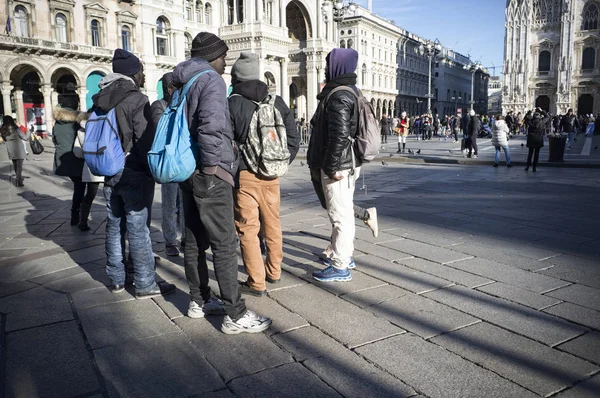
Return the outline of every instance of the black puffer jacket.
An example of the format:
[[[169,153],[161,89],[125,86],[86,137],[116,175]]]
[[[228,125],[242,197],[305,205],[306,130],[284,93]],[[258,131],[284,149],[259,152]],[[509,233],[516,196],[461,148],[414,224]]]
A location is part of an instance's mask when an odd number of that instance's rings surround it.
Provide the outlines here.
[[[477,115],[471,117],[468,126],[468,136],[472,138],[476,138],[478,135],[482,127],[481,121]]]
[[[561,127],[563,132],[567,133],[571,133],[577,131],[576,128],[579,129],[580,125],[576,115],[573,114],[569,115],[567,114],[562,117],[560,124],[560,128]]]
[[[546,111],[542,111],[540,115],[536,112],[533,116],[530,115],[525,117],[525,122],[528,126],[527,141],[527,148],[540,148],[544,146],[544,133],[547,128],[547,125],[550,119],[550,117]]]
[[[312,169],[322,169],[331,179],[336,171],[351,169],[353,165],[352,143],[349,137],[355,138],[357,133],[358,117],[358,107],[356,97],[350,92],[343,90],[337,91],[324,103],[325,98],[338,84],[329,82],[316,99],[320,100],[317,110],[311,121],[313,127],[307,154],[308,166]],[[356,157],[354,167],[362,166],[360,160]]]
[[[229,107],[235,140],[238,144],[242,144],[246,142],[251,119],[257,107],[256,102],[262,102],[268,95],[268,86],[263,82],[259,80],[251,80],[236,83],[233,87],[232,94],[228,99]],[[287,144],[290,155],[290,163],[293,161],[299,149],[300,141],[300,135],[295,121],[292,112],[280,96],[276,96],[274,107],[280,112],[285,124],[287,135]],[[241,157],[240,164],[240,169],[244,171],[248,169],[243,157]]]

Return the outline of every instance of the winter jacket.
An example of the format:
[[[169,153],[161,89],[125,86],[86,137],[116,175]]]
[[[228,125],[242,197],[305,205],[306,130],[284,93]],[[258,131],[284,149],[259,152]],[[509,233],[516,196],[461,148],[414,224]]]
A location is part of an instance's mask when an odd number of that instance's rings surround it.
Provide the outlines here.
[[[474,115],[476,116],[471,117],[468,126],[468,131],[467,135],[471,138],[476,138],[482,128],[482,125],[480,120],[478,116]]]
[[[327,176],[332,178],[337,171],[352,169],[353,163],[352,142],[348,138],[355,138],[357,133],[358,117],[358,109],[356,97],[352,93],[345,90],[336,91],[324,104],[325,98],[331,90],[337,86],[329,82],[317,98],[320,100],[316,112],[311,121],[313,128],[307,154],[307,163],[311,169],[322,169]],[[362,164],[359,159],[355,157],[354,167],[358,167]]]
[[[126,159],[125,167],[137,171],[144,172],[151,176],[147,164],[147,153],[151,147],[154,136],[152,131],[147,129],[148,125],[151,120],[149,100],[129,77],[114,73],[106,76],[99,82],[100,92],[93,96],[93,110],[98,109],[106,113],[114,108],[123,150],[130,153]]]
[[[463,132],[463,134],[468,132],[468,128],[470,124],[471,117],[467,113],[460,119],[461,123],[460,125]]]
[[[380,121],[380,126],[381,134],[388,134],[389,130],[389,124],[388,119],[384,117]]]
[[[168,102],[164,99],[159,99],[161,100],[154,101],[151,105],[151,117],[154,128],[155,130],[158,125],[158,123],[165,110],[168,105]]]
[[[0,135],[5,142],[6,143],[6,147],[10,160],[24,160],[26,157],[26,151],[23,142],[27,142],[31,136],[31,132],[29,130],[25,130],[25,134],[16,126],[5,124],[0,127]]]
[[[409,118],[408,117],[399,119],[398,125],[399,131],[399,135],[404,136],[404,137],[408,136],[409,130]]]
[[[571,115],[565,114],[561,119],[560,127],[564,133],[570,133],[578,131],[580,127],[579,122],[576,115],[572,114]]]
[[[508,135],[510,130],[508,126],[504,120],[496,120],[493,125],[492,138],[491,143],[496,147],[502,147],[508,145]]]
[[[55,124],[53,130],[52,142],[55,144],[54,163],[53,171],[57,176],[81,176],[84,164],[84,160],[75,156],[73,149],[74,143],[77,137],[77,132],[80,127],[79,122],[85,118],[82,113],[69,108],[59,108],[54,112]]]
[[[544,133],[547,127],[547,124],[550,118],[547,112],[542,111],[540,116],[530,115],[526,117],[525,122],[528,126],[527,141],[527,148],[540,148],[544,146]]]
[[[233,87],[231,96],[228,99],[230,114],[235,140],[239,144],[245,143],[248,135],[250,122],[254,113],[257,108],[256,102],[261,102],[267,98],[268,94],[268,86],[263,82],[259,80],[250,80],[236,83]],[[300,141],[300,136],[297,125],[291,111],[280,96],[276,96],[274,107],[280,112],[286,128],[287,138],[287,146],[291,156],[289,162],[293,161],[299,149]],[[248,170],[247,165],[242,157],[240,161],[240,170]]]
[[[210,71],[202,75],[193,83],[187,94],[187,119],[192,139],[198,142],[197,168],[206,174],[214,175],[234,186],[234,177],[238,169],[238,151],[234,139],[227,99],[227,88],[223,79],[210,65],[207,61],[199,58],[193,58],[177,65],[173,73],[173,85],[178,88],[184,86],[192,77],[201,72]]]

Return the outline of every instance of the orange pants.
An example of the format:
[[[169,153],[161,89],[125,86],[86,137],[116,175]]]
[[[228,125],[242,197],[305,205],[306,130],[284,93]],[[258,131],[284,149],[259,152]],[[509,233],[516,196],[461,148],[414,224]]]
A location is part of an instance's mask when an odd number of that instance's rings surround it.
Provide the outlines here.
[[[282,242],[282,235],[280,219],[280,188],[279,179],[264,179],[246,170],[241,170],[239,180],[239,188],[235,190],[235,222],[240,241],[241,252],[245,268],[248,275],[248,285],[253,289],[262,291],[266,289],[265,277],[272,279],[279,279],[281,275],[281,263],[283,259]],[[263,262],[258,236],[262,226],[266,248],[266,262]]]

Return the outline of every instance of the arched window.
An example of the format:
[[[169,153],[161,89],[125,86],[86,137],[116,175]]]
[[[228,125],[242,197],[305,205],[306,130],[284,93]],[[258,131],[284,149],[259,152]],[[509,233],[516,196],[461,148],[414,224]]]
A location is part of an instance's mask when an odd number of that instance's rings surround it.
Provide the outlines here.
[[[340,48],[346,48],[346,44],[345,40],[341,40],[340,43]]]
[[[55,17],[55,21],[56,39],[59,42],[66,42],[68,41],[67,36],[67,19],[65,15],[61,13],[57,13]]]
[[[185,41],[185,50],[186,58],[189,58],[191,54],[191,52],[192,38],[190,34],[186,32],[184,35]]]
[[[91,42],[92,46],[100,47],[101,46],[100,35],[100,24],[98,20],[94,19],[91,22]]]
[[[353,40],[354,39],[349,39],[347,43],[347,47],[349,48],[353,48],[354,45]]]
[[[211,7],[210,3],[206,3],[204,10],[205,10],[205,16],[204,23],[207,25],[212,25],[212,5]]]
[[[594,30],[598,29],[599,10],[599,6],[594,2],[590,2],[584,9],[583,13],[582,24],[582,30]]]
[[[160,56],[169,56],[168,41],[168,24],[165,18],[159,17],[156,21],[156,54]]]
[[[129,27],[124,25],[121,30],[122,45],[122,49],[131,52],[131,30]]]
[[[542,51],[539,55],[539,60],[538,71],[541,72],[548,72],[550,71],[551,61],[551,55],[549,51]]]
[[[588,47],[583,50],[582,57],[582,69],[585,70],[593,70],[595,67],[595,62],[596,52],[594,48]]]
[[[29,37],[29,21],[27,9],[20,5],[15,7],[14,13],[15,15],[15,25],[18,35],[24,37]]]
[[[196,4],[195,14],[196,18],[196,22],[201,23],[202,23],[204,7],[202,1],[197,1]]]

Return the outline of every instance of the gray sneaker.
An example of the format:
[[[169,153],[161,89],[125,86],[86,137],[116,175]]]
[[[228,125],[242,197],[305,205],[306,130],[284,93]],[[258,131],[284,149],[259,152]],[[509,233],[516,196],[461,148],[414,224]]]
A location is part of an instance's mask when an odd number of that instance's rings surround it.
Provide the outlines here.
[[[224,315],[225,313],[223,306],[223,302],[216,298],[212,298],[207,301],[201,306],[197,304],[194,300],[191,300],[189,306],[187,313],[188,317],[196,319],[205,317],[207,315]]]
[[[227,314],[224,318],[221,327],[221,331],[226,334],[255,333],[259,333],[269,328],[272,322],[271,318],[264,317],[260,317],[252,311],[248,310],[241,318],[234,322]]]

